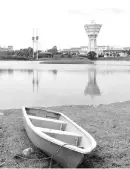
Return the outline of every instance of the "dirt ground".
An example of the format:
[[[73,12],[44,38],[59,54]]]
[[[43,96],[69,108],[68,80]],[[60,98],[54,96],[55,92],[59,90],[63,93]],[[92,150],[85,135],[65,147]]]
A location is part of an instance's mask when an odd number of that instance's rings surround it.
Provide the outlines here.
[[[95,107],[93,106],[71,106],[51,107],[48,109],[56,110],[64,113],[65,114],[81,126],[93,136],[97,142],[97,147],[94,152],[87,157],[84,162],[81,166],[81,168],[121,168],[130,168],[130,101],[127,102],[110,104],[106,105],[100,105]],[[23,125],[22,116],[22,111],[19,109],[12,109],[10,110],[0,110],[0,167],[5,168],[47,168],[50,164],[48,159],[44,160],[45,155],[31,143],[27,136]],[[36,153],[33,153],[31,158],[25,159],[18,158],[18,156],[15,156],[21,154],[24,149],[29,148],[27,147],[32,147]],[[53,168],[58,168],[59,166],[53,161]]]

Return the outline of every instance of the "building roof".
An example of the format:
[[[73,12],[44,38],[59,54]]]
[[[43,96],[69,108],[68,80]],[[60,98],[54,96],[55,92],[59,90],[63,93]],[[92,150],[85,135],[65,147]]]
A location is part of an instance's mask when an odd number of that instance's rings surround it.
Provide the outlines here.
[[[100,47],[110,47],[108,46],[97,46]]]
[[[70,48],[70,50],[79,50],[81,48],[79,47],[72,47],[74,48]]]
[[[80,48],[88,48],[88,46],[80,46]]]

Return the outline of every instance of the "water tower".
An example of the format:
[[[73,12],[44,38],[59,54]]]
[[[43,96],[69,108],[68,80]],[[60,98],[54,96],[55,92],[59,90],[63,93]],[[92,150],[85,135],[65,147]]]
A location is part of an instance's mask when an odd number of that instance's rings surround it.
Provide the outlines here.
[[[88,35],[89,41],[88,48],[88,52],[91,51],[95,51],[97,53],[98,52],[97,49],[97,44],[96,40],[99,33],[102,25],[101,24],[97,24],[93,21],[92,20],[91,24],[85,24],[84,26],[85,30]]]

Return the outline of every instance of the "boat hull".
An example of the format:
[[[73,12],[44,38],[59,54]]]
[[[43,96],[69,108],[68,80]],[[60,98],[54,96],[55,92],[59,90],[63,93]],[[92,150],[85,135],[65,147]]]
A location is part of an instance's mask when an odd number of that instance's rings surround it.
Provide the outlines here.
[[[24,119],[24,123],[27,134],[30,139],[34,145],[40,149],[49,156],[51,156],[55,154],[56,153],[55,157],[54,155],[53,158],[53,159],[59,163],[62,167],[67,168],[75,168],[83,161],[83,157],[84,157],[82,153],[74,151],[74,150],[69,149],[65,147],[61,147],[61,146],[51,142],[41,137],[34,131],[32,129],[28,124],[25,118]]]

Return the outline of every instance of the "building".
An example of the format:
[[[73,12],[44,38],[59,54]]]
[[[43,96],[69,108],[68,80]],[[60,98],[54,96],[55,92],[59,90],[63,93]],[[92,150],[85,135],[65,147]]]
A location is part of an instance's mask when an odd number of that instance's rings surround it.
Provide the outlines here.
[[[80,47],[73,47],[75,48],[70,48],[70,52],[75,54],[79,54],[80,50]]]
[[[98,53],[99,55],[103,55],[105,57],[110,57],[117,56],[126,57],[127,55],[126,56],[126,51],[130,50],[130,47],[115,46],[111,46],[106,45],[102,46],[97,46]],[[78,47],[75,47],[67,49],[64,49],[60,51],[64,53],[77,54],[81,54],[85,55],[84,54],[86,55],[89,51],[89,47],[87,46],[82,46]]]
[[[0,51],[13,51],[13,46],[12,46],[4,47],[6,46],[2,47],[0,45]]]
[[[85,24],[84,27],[89,39],[88,49],[88,53],[89,51],[93,51],[97,53],[98,51],[97,45],[97,41],[96,40],[102,26],[101,24],[96,24],[96,23],[92,21],[91,24]]]
[[[98,54],[102,54],[104,50],[108,50],[109,48],[109,46],[98,46]]]
[[[80,49],[79,53],[80,51],[80,54],[87,54],[88,50],[88,46],[81,46]]]
[[[72,53],[76,54],[80,53],[80,47],[72,47],[74,48],[67,49],[63,49],[62,51],[63,53],[67,53],[74,54]]]
[[[8,46],[8,51],[13,51],[13,46]]]
[[[130,50],[130,47],[124,47],[123,50],[127,50],[126,51]]]

